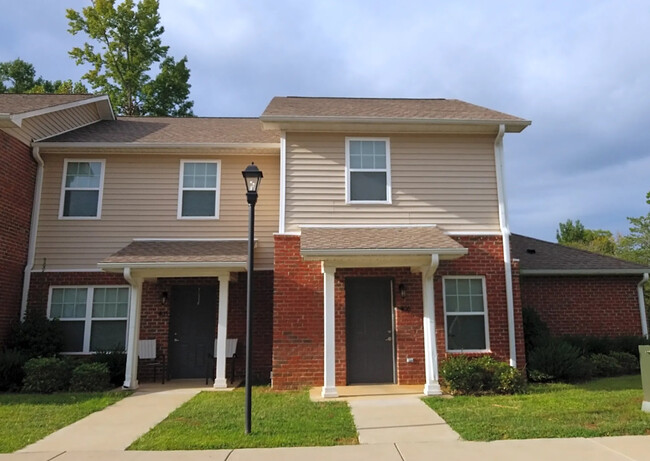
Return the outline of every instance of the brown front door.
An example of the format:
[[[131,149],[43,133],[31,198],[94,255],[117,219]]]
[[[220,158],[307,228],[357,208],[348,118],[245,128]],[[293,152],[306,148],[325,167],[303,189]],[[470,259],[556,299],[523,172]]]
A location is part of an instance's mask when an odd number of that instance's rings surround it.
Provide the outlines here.
[[[348,384],[375,383],[394,383],[394,361],[392,295],[392,280],[387,278],[347,278],[345,283],[346,295],[346,343],[347,377]]]
[[[213,353],[215,334],[215,327],[217,307],[217,286],[174,286],[172,288],[169,330],[169,371],[171,379],[194,378],[200,378],[205,377],[208,355]]]

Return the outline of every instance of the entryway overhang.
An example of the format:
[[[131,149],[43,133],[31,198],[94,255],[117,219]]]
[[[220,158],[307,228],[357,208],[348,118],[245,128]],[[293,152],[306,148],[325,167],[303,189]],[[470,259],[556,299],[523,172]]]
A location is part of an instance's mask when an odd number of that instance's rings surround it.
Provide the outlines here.
[[[140,330],[142,287],[144,280],[153,280],[166,277],[217,277],[219,284],[218,311],[216,345],[216,370],[214,388],[226,388],[227,382],[225,373],[229,282],[233,273],[246,271],[248,255],[248,241],[244,239],[137,239],[99,263],[98,267],[104,271],[122,273],[131,287],[131,292],[128,323],[127,358],[124,387],[133,389],[138,387],[137,375],[138,367],[138,346]]]
[[[427,395],[441,394],[438,382],[437,351],[435,333],[434,285],[433,276],[441,260],[458,259],[469,251],[434,225],[424,226],[301,226],[301,254],[304,260],[321,261],[324,278],[324,383],[321,393],[322,397],[338,397],[335,375],[335,273],[337,268],[382,267],[410,267],[413,272],[418,272],[422,275],[425,372],[426,378],[423,393]]]

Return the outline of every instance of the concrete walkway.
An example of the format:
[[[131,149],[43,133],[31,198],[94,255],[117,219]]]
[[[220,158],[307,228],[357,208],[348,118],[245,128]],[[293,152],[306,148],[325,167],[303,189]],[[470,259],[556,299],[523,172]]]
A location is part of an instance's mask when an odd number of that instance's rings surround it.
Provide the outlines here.
[[[43,439],[20,450],[19,453],[101,450],[125,450],[130,444],[165,418],[175,409],[203,390],[210,390],[201,382],[176,381],[163,385],[146,385],[139,389],[132,395],[98,412],[93,413],[82,419],[49,435]]]
[[[149,386],[138,391],[133,395],[100,412],[95,413],[13,454],[0,455],[0,461],[163,461],[181,459],[189,461],[250,461],[255,460],[276,461],[355,461],[359,460],[386,461],[430,461],[435,458],[450,461],[470,460],[493,461],[540,461],[544,460],[601,461],[650,461],[650,436],[637,436],[602,438],[545,439],[486,442],[465,442],[436,414],[407,389],[400,389],[392,395],[369,395],[356,387],[345,399],[349,401],[359,432],[361,444],[350,446],[157,452],[123,451],[128,445],[163,419],[174,409],[200,391],[210,389],[199,383],[189,388],[186,383],[173,382],[157,389]]]

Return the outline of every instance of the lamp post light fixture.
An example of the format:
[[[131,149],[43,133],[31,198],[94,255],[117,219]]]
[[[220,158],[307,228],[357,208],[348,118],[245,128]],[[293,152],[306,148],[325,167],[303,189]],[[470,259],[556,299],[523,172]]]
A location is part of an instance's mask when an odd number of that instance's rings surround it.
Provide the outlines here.
[[[257,190],[263,176],[263,174],[253,162],[242,172],[246,186],[246,196],[249,207],[249,225],[248,248],[247,283],[247,293],[246,314],[247,320],[246,343],[245,396],[245,433],[250,435],[251,429],[251,413],[252,401],[251,397],[252,351],[253,289],[254,265],[254,228],[255,206],[258,196]]]

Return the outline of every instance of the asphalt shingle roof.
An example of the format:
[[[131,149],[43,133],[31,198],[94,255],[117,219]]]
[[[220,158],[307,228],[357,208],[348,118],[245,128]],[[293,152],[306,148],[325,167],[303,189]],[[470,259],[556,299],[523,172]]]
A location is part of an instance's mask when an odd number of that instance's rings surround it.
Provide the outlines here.
[[[88,94],[66,94],[62,95],[52,94],[0,94],[0,114],[8,114],[13,115],[26,113],[75,102],[97,97],[96,95]]]
[[[139,144],[178,144],[195,143],[200,144],[223,143],[280,143],[280,131],[272,130],[262,130],[262,125],[258,118],[195,118],[191,117],[183,118],[161,117],[119,117],[113,121],[103,121],[48,139],[48,142],[83,143],[132,143],[137,146]]]
[[[378,98],[338,98],[316,97],[274,97],[265,110],[261,117],[263,121],[286,118],[320,118],[324,117],[343,118],[405,119],[463,121],[519,122],[529,124],[527,120],[455,99],[400,99]]]
[[[371,250],[433,250],[438,249],[463,250],[464,247],[437,228],[432,226],[424,226],[420,227],[343,227],[339,228],[331,227],[301,227],[301,251]]]
[[[650,268],[623,260],[549,242],[512,233],[510,241],[512,257],[520,260],[520,270],[524,273],[528,271],[601,271],[605,274],[608,270],[614,272],[624,270],[637,273],[650,272]]]
[[[148,241],[134,241],[117,252],[103,260],[100,264],[144,264],[167,263],[209,263],[228,262],[245,264],[247,260],[247,240],[192,241],[146,240]]]

